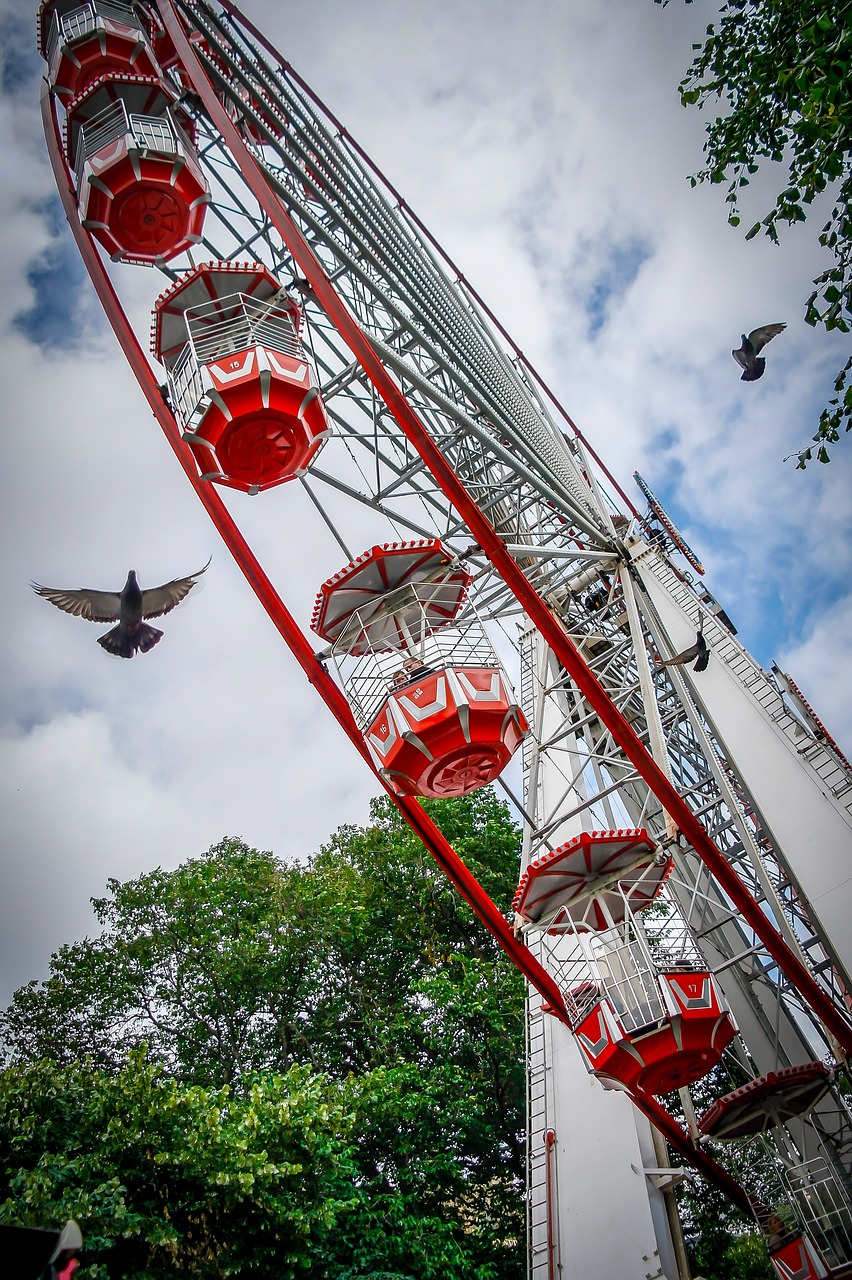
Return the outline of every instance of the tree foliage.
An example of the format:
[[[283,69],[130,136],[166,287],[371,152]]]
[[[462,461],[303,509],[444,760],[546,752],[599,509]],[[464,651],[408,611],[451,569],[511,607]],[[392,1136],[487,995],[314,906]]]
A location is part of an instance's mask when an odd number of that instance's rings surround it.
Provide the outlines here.
[[[778,244],[779,224],[803,222],[813,201],[827,190],[832,197],[833,211],[819,234],[819,243],[831,253],[833,261],[815,280],[805,306],[805,322],[848,333],[852,324],[852,95],[849,70],[852,59],[852,24],[848,0],[725,0],[717,22],[708,24],[704,44],[696,44],[694,60],[679,88],[683,106],[724,105],[725,109],[707,125],[706,164],[690,182],[727,183],[728,222],[737,227],[741,221],[740,196],[762,162],[767,160],[786,167],[786,180],[767,213],[746,232],[746,240],[762,232]],[[833,396],[821,414],[814,440],[819,461],[829,461],[826,446],[852,427],[852,357],[837,374]],[[809,446],[798,453],[798,467],[804,469],[813,452]]]
[[[678,1208],[688,1255],[695,1273],[721,1280],[772,1280],[775,1274],[763,1239],[755,1229],[754,1219],[732,1205],[719,1188],[699,1176],[683,1181],[677,1190]],[[710,1142],[707,1150],[746,1190],[767,1204],[776,1204],[780,1190],[777,1167],[770,1152],[759,1139],[753,1142]],[[750,1078],[733,1054],[729,1054],[713,1070],[690,1086],[692,1104],[700,1116],[720,1097],[746,1083]],[[671,1094],[666,1099],[667,1106],[685,1128],[687,1123],[678,1094]]]
[[[21,1225],[55,1223],[74,1217],[83,1227],[85,1248],[82,1276],[157,1280],[164,1276],[209,1278],[236,1274],[251,1280],[273,1274],[285,1280],[303,1273],[354,1199],[349,1134],[353,1120],[327,1082],[297,1067],[285,1077],[269,1076],[251,1082],[242,1094],[182,1085],[136,1050],[114,1076],[81,1063],[59,1068],[48,1062],[7,1069],[0,1077],[0,1219]]]
[[[367,828],[343,827],[314,858],[287,865],[232,838],[170,872],[159,869],[124,884],[110,880],[107,896],[94,902],[101,933],[57,952],[47,981],[22,987],[0,1019],[9,1081],[43,1092],[78,1098],[75,1073],[87,1072],[94,1096],[117,1100],[131,1062],[142,1062],[179,1106],[221,1108],[220,1097],[237,1117],[257,1088],[317,1090],[343,1143],[336,1155],[338,1171],[351,1164],[348,1195],[329,1196],[337,1223],[333,1232],[311,1227],[303,1252],[315,1276],[346,1280],[386,1273],[414,1280],[509,1280],[523,1272],[523,983],[388,801],[377,801]],[[495,899],[508,906],[517,878],[519,832],[492,792],[433,806],[435,818]],[[170,1158],[164,1171],[155,1162],[159,1139],[152,1140],[150,1158],[131,1136],[126,1143],[135,1181],[116,1171],[121,1186],[134,1187],[131,1214],[148,1213],[166,1222],[151,1177],[166,1177],[178,1201],[193,1197]],[[102,1173],[78,1161],[72,1139],[58,1155],[37,1204],[69,1215],[66,1192],[76,1177],[85,1194],[96,1195]],[[20,1206],[38,1166],[35,1144],[27,1148],[29,1164],[15,1164],[9,1122],[0,1112],[0,1143],[13,1201]],[[236,1138],[258,1162],[269,1146],[261,1128]],[[253,1230],[248,1205],[234,1206],[230,1227],[240,1233]],[[130,1091],[128,1122],[144,1133],[142,1100]],[[151,1278],[176,1274],[156,1260],[147,1264]],[[62,1158],[70,1162],[71,1181],[58,1180]],[[139,1274],[111,1263],[110,1277]],[[93,1145],[94,1121],[84,1144]]]

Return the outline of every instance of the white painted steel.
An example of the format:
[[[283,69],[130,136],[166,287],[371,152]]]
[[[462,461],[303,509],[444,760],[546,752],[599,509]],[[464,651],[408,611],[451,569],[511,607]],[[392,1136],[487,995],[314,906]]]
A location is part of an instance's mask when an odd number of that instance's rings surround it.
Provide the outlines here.
[[[535,1097],[531,1096],[529,1151],[530,1280],[588,1280],[592,1276],[615,1280],[679,1280],[663,1196],[643,1171],[657,1166],[650,1126],[625,1095],[606,1090],[585,1068],[571,1033],[563,1024],[540,1010],[540,996],[531,992],[528,1004],[531,1082],[544,1081]],[[545,1136],[549,1128],[556,1137],[550,1150],[553,1257],[549,1257],[547,1220],[546,1151]]]
[[[840,953],[849,974],[852,777],[721,623],[700,605],[701,591],[672,567],[672,544],[649,521],[628,523],[603,491],[579,439],[566,437],[544,391],[487,319],[466,285],[348,138],[291,75],[264,56],[249,33],[202,0],[177,0],[184,16],[202,38],[195,47],[217,92],[241,126],[276,198],[282,202],[420,420],[627,721],[658,761],[756,901],[775,918],[839,1009],[846,1007],[833,958]],[[304,338],[334,433],[302,486],[319,516],[316,546],[327,546],[330,572],[355,549],[394,538],[440,537],[475,575],[472,597],[533,727],[522,748],[525,783],[524,864],[584,830],[642,826],[660,843],[676,837],[659,804],[581,694],[533,631],[516,638],[519,607],[392,418],[325,314],[205,114],[187,100],[210,193],[202,251],[214,261],[262,260],[304,310]],[[630,1101],[588,1076],[570,1032],[541,1011],[535,997],[528,1012],[530,1280],[642,1280],[677,1276],[664,1196],[644,1170],[664,1167],[665,1154]],[[766,1071],[830,1051],[806,1006],[738,916],[693,852],[680,841],[667,891],[674,917],[715,970],[743,1033],[740,1063]],[[849,1206],[852,1181],[852,1124],[837,1092],[808,1120],[781,1129],[775,1149],[780,1166],[793,1170],[823,1158]],[[699,616],[713,653],[707,672],[659,668],[659,660],[692,642]],[[551,1151],[554,1255],[547,1248],[545,1134],[555,1133]]]
[[[749,793],[799,890],[813,920],[832,941],[835,957],[843,969],[848,987],[852,985],[852,820],[848,808],[810,763],[802,748],[815,745],[812,736],[802,732],[798,744],[784,733],[776,717],[781,700],[768,678],[720,623],[706,617],[701,621],[712,656],[707,669],[698,675],[685,668],[682,673],[732,767],[747,783]],[[651,550],[634,554],[634,567],[657,616],[667,655],[680,651],[694,641],[697,615],[674,597],[654,569],[659,559]],[[852,786],[845,792],[847,801],[852,794]]]

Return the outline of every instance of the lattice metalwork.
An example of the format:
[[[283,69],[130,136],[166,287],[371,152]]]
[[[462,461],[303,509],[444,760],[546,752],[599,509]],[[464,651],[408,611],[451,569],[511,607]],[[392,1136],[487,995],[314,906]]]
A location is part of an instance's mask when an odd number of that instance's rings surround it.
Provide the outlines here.
[[[222,106],[374,353],[544,604],[556,617],[602,689],[686,803],[751,896],[844,1019],[849,993],[833,942],[820,927],[743,769],[734,764],[693,674],[684,666],[663,666],[676,652],[655,591],[701,628],[713,655],[761,711],[842,811],[852,815],[852,774],[837,750],[792,710],[779,684],[759,668],[734,638],[725,613],[678,563],[676,545],[653,514],[637,519],[610,495],[578,435],[564,433],[545,389],[398,197],[293,71],[267,53],[245,23],[203,0],[176,2],[195,53]],[[192,77],[177,60],[167,74],[179,97],[171,111],[185,120],[211,193],[200,246],[157,268],[171,282],[196,261],[265,263],[303,312],[303,341],[334,433],[300,484],[348,560],[371,540],[438,537],[473,576],[468,615],[483,621],[489,662],[495,652],[518,690],[532,729],[523,746],[524,857],[526,864],[583,830],[642,827],[675,862],[663,896],[665,925],[656,945],[676,937],[705,960],[725,994],[742,1034],[731,1050],[741,1078],[824,1057],[841,1071],[842,1058],[810,1007],[673,822],[635,762],[523,613],[516,594],[484,553],[332,322],[202,105]],[[775,1133],[775,1156],[791,1178],[820,1158],[847,1196],[852,1163],[852,1128],[842,1094],[835,1088],[806,1120]],[[549,1263],[551,1244],[542,1244],[541,1194],[550,1156],[540,1005],[533,1005],[530,1024],[530,1198],[537,1269]],[[359,723],[364,724],[379,694],[373,687],[355,690]],[[149,6],[156,41],[164,36],[154,4]],[[548,951],[531,935],[533,950]]]

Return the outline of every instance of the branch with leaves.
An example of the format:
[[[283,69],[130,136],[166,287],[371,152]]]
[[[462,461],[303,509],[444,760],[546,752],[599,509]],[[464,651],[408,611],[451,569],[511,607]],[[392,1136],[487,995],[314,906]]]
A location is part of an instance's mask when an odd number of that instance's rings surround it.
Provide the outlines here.
[[[696,57],[679,87],[683,106],[727,108],[707,125],[706,166],[690,178],[691,185],[727,183],[728,222],[736,228],[741,222],[740,195],[764,160],[787,167],[786,181],[768,212],[745,233],[748,241],[762,232],[778,244],[780,223],[805,222],[809,205],[826,190],[833,196],[833,209],[819,236],[819,244],[831,253],[833,261],[815,280],[805,306],[805,323],[849,334],[852,323],[852,94],[849,69],[852,58],[852,0],[725,0],[717,22],[707,25],[705,42],[693,45]],[[852,428],[852,356],[840,370],[813,439],[818,460],[829,462],[827,447]],[[803,470],[814,454],[810,445],[793,454]],[[654,0],[665,7],[669,0]]]

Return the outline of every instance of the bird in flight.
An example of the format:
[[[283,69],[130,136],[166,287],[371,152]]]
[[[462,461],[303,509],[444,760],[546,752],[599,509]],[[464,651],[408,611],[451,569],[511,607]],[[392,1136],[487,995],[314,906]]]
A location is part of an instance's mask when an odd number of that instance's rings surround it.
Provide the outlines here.
[[[693,670],[699,672],[703,671],[708,667],[710,652],[701,630],[697,630],[695,644],[670,659],[662,661],[661,666],[680,665],[687,665],[695,660]]]
[[[743,369],[741,381],[754,381],[762,377],[765,369],[765,358],[759,357],[759,353],[771,339],[781,333],[786,327],[786,323],[772,323],[755,329],[747,335],[743,334],[740,348],[732,351],[733,357]]]
[[[36,593],[67,613],[95,622],[115,622],[119,624],[98,638],[98,642],[107,652],[125,658],[132,658],[137,650],[146,653],[161,639],[163,632],[142,620],[164,615],[185,599],[209,565],[209,560],[202,569],[186,577],[174,580],[156,588],[143,591],[138,584],[135,569],[129,572],[124,588],[119,592],[103,591],[91,589],[63,590],[31,584]]]

